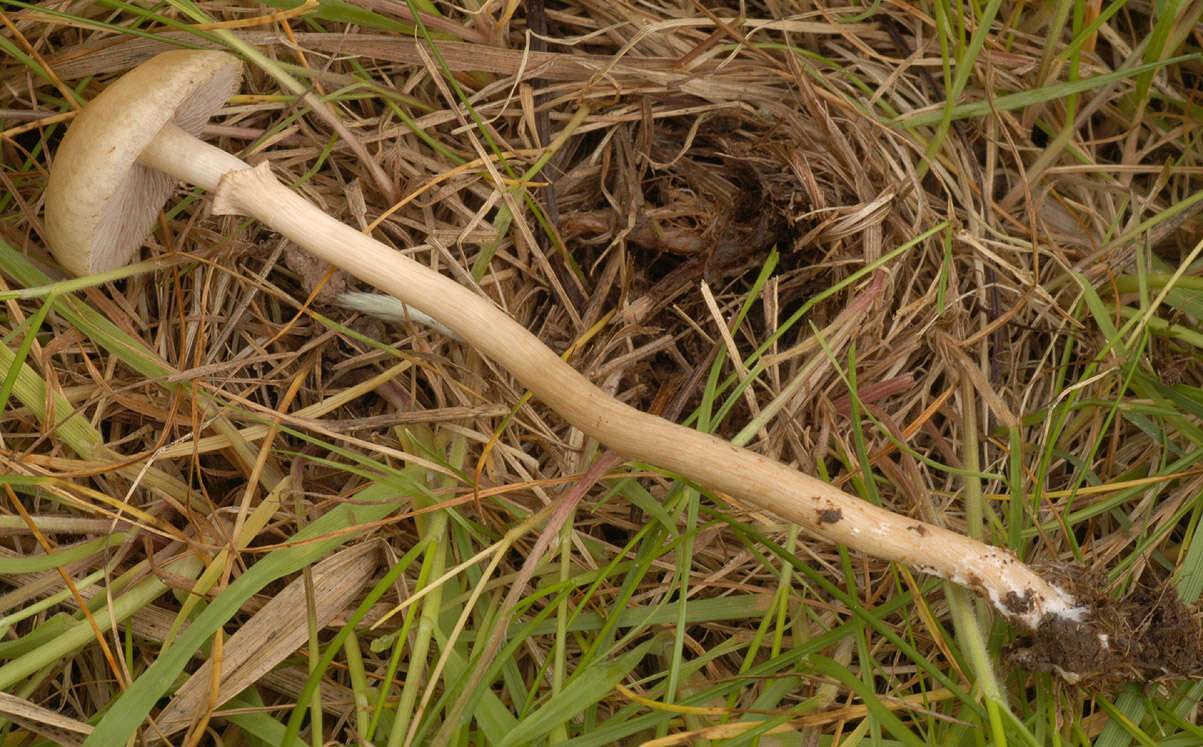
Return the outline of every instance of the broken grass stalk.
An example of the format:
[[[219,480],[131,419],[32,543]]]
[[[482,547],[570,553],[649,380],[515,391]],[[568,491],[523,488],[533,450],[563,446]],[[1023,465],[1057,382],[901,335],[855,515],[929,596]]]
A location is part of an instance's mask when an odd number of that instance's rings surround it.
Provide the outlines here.
[[[78,273],[97,272],[123,264],[137,248],[170,190],[171,177],[214,191],[213,212],[252,216],[308,251],[439,321],[463,340],[505,367],[529,390],[572,425],[616,451],[770,511],[836,543],[944,578],[986,595],[1001,613],[1027,629],[1036,629],[1047,616],[1080,622],[1088,613],[1071,596],[1020,562],[1011,552],[867,503],[822,481],[729,442],[637,410],[605,394],[489,300],[328,215],[274,178],[266,161],[254,167],[194,136],[206,120],[236,89],[240,75],[239,61],[223,52],[174,51],[143,63],[96,97],[78,117],[62,143],[47,191],[47,230],[58,261]],[[128,184],[128,172],[150,179],[157,188],[153,198],[140,197]],[[102,185],[99,196],[83,192],[94,183]],[[112,195],[131,202],[111,206]]]

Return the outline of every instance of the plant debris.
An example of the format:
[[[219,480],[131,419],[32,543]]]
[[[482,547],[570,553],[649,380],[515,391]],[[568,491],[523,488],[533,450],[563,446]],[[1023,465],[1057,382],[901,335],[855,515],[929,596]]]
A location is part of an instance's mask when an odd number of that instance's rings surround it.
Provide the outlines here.
[[[769,124],[739,110],[711,116],[672,118],[627,126],[612,150],[612,166],[605,168],[595,193],[578,196],[577,208],[564,216],[562,227],[566,239],[581,247],[621,244],[628,246],[637,284],[644,292],[643,316],[666,305],[703,278],[713,286],[762,262],[771,248],[790,249],[791,222],[804,192],[798,178],[790,172],[788,160],[769,155],[789,148],[789,142]]]

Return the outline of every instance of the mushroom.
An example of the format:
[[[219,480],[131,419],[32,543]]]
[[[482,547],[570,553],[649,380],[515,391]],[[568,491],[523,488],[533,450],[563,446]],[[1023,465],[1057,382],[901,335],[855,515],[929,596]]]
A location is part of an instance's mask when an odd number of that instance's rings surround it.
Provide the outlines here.
[[[823,481],[718,438],[639,411],[608,396],[487,299],[326,214],[275,179],[266,161],[254,167],[196,138],[206,119],[236,90],[240,77],[240,61],[224,52],[172,50],[143,63],[103,91],[79,113],[59,149],[46,192],[46,231],[55,258],[78,275],[121,267],[136,250],[176,179],[213,191],[213,212],[252,216],[319,257],[428,315],[505,368],[566,421],[618,452],[659,467],[712,490],[764,508],[831,541],[941,577],[986,595],[1002,615],[1033,631],[1047,618],[1083,622],[1089,613],[1067,593],[1023,564],[1010,551],[990,546],[938,526],[911,519],[852,496]]]

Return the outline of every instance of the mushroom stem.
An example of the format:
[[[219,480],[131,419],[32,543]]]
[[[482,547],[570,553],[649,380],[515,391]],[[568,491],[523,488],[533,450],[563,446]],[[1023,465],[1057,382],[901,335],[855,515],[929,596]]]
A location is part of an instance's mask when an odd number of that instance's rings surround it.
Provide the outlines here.
[[[192,135],[173,124],[167,123],[138,157],[138,164],[165,173],[176,179],[202,188],[210,192],[217,191],[221,178],[228,172],[252,168],[245,161]],[[310,205],[310,209],[316,211],[316,207]]]
[[[882,558],[906,564],[985,594],[1004,615],[1033,630],[1046,614],[1076,619],[1082,615],[1070,596],[1024,565],[1010,551],[986,545],[951,531],[888,511],[852,496],[823,481],[711,435],[681,426],[635,409],[607,395],[487,299],[327,215],[280,183],[265,162],[252,169],[231,171],[220,180],[214,199],[213,212],[253,216],[310,252],[440,321],[471,345],[506,368],[551,409],[590,436],[625,455],[656,465],[709,488],[771,511],[830,540]]]
[[[768,510],[834,542],[947,579],[986,595],[1000,612],[1018,624],[1034,631],[1046,615],[1080,621],[1085,613],[1070,596],[1023,564],[1010,552],[870,504],[813,477],[718,438],[636,410],[605,394],[486,298],[331,217],[278,181],[264,162],[253,168],[238,158],[205,143],[173,125],[167,125],[138,157],[138,163],[214,192],[213,212],[252,216],[310,252],[430,316],[507,369],[551,409],[590,436],[625,455],[658,466],[711,489]]]

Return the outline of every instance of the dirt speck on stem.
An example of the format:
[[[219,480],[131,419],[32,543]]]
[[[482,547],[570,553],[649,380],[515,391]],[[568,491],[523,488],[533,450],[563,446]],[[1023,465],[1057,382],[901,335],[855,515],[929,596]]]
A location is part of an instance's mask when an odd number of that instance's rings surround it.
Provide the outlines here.
[[[1004,599],[1004,603],[1008,610],[1013,613],[1019,615],[1027,613],[1031,611],[1035,603],[1033,599],[1034,595],[1031,589],[1026,589],[1023,595],[1018,594],[1013,591],[1007,593]]]
[[[820,525],[825,524],[833,524],[839,522],[843,517],[841,509],[836,508],[829,508],[819,513],[818,518],[818,522]]]

